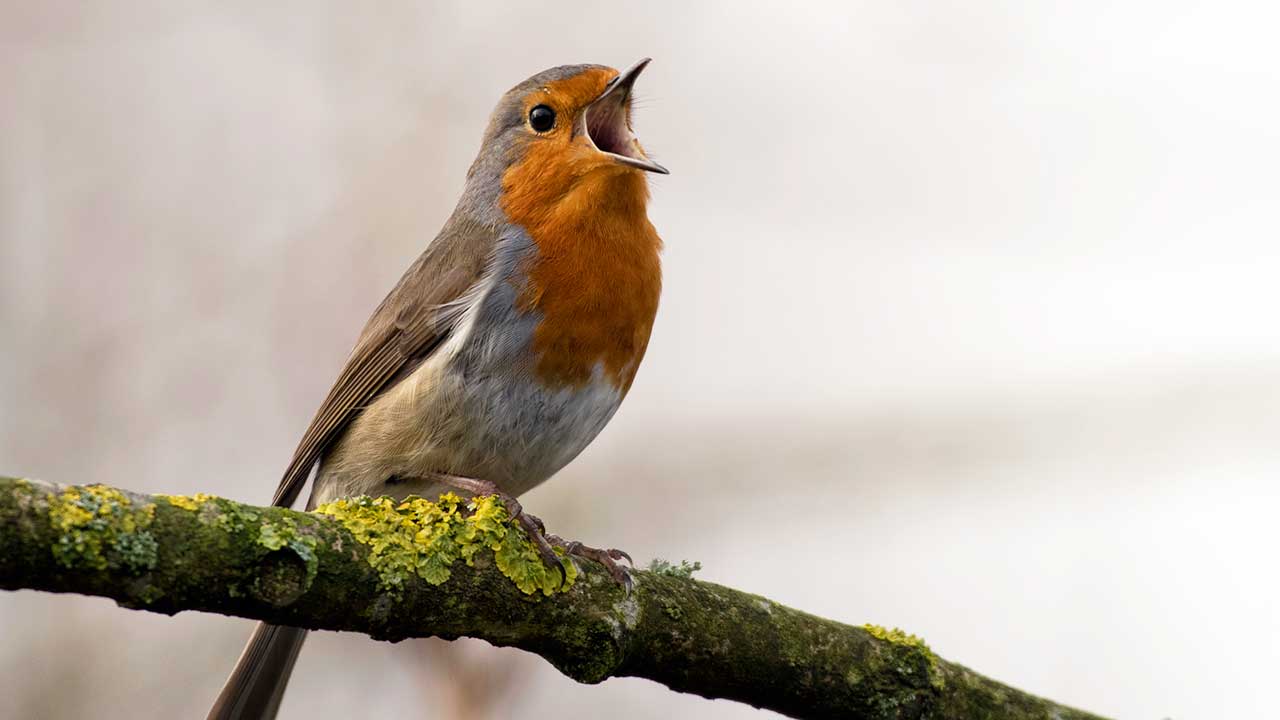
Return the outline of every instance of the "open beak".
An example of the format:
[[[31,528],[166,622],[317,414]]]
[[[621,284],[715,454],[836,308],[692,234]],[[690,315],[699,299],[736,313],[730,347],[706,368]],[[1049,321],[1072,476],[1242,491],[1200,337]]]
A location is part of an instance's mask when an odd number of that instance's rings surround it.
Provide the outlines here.
[[[600,152],[610,156],[619,163],[650,172],[670,174],[666,168],[647,157],[630,128],[629,116],[631,92],[635,81],[652,59],[644,58],[610,82],[601,95],[588,106],[581,116],[579,129]]]

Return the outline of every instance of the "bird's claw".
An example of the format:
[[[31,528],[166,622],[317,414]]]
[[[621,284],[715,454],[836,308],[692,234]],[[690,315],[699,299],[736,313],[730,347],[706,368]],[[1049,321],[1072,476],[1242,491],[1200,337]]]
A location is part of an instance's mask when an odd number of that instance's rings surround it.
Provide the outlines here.
[[[545,565],[556,568],[560,575],[562,588],[568,581],[566,571],[560,556],[556,554],[553,546],[562,547],[571,563],[575,557],[593,560],[603,565],[610,575],[629,595],[633,586],[632,574],[617,561],[624,560],[634,569],[634,562],[627,552],[616,549],[600,549],[586,546],[576,541],[566,541],[554,535],[548,535],[543,522],[538,518],[526,513],[516,498],[504,492],[490,481],[440,474],[439,478],[447,484],[471,493],[497,496],[506,508],[511,519],[519,525],[534,544]]]
[[[567,541],[551,535],[548,539],[554,544],[561,546],[570,557],[578,557],[596,561],[604,566],[614,580],[624,588],[625,592],[629,595],[633,586],[633,582],[631,574],[627,568],[618,564],[618,560],[625,560],[634,568],[632,558],[626,552],[612,548],[604,549],[589,547],[577,541]]]
[[[559,572],[561,589],[568,581],[567,574],[563,564],[546,537],[544,523],[535,516],[525,513],[522,506],[515,497],[503,491],[494,483],[490,481],[451,475],[441,473],[434,476],[444,483],[475,495],[492,495],[497,497],[507,510],[510,519],[518,524],[534,544],[545,566],[553,567]]]

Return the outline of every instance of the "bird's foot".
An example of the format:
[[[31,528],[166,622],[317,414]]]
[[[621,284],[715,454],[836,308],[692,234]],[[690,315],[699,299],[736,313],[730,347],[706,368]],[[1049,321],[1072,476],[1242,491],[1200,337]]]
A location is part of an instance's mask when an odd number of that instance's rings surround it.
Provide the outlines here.
[[[564,566],[545,533],[545,524],[537,517],[524,512],[523,507],[516,498],[503,491],[494,483],[490,481],[451,475],[441,473],[434,475],[443,483],[476,496],[496,495],[506,508],[512,520],[517,523],[533,543],[545,565],[556,569],[560,573],[561,587],[568,581]]]
[[[545,564],[558,570],[561,576],[561,586],[567,581],[564,567],[553,547],[561,547],[571,559],[575,557],[593,560],[603,565],[613,579],[629,594],[633,585],[630,571],[617,561],[624,560],[634,568],[634,563],[626,552],[616,549],[602,549],[590,547],[576,541],[567,541],[557,536],[547,534],[544,523],[538,518],[525,512],[517,499],[501,490],[496,484],[490,481],[443,474],[437,474],[438,479],[445,484],[474,495],[495,495],[501,500],[513,520],[517,522],[534,544]]]
[[[555,535],[550,535],[546,538],[551,544],[563,548],[570,557],[578,557],[596,561],[604,566],[614,580],[629,594],[633,586],[633,582],[629,569],[618,562],[625,559],[630,566],[635,567],[632,559],[626,552],[613,548],[603,549],[587,546],[577,541],[567,541]]]

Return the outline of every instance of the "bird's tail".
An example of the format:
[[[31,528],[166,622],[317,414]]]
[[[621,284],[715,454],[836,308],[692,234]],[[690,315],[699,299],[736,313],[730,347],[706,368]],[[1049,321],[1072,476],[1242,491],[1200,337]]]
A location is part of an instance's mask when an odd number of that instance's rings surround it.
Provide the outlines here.
[[[208,715],[206,720],[271,720],[276,716],[287,682],[307,633],[305,629],[259,623]]]

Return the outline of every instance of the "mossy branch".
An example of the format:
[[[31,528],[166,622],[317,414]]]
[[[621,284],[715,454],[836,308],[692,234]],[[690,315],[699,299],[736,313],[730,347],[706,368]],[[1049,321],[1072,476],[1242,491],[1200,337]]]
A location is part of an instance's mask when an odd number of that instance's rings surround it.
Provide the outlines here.
[[[735,700],[800,718],[1083,719],[1095,717],[1008,687],[936,656],[918,637],[873,626],[853,627],[803,613],[766,599],[688,577],[688,572],[635,572],[635,588],[628,597],[601,568],[584,561],[571,586],[557,591],[558,573],[544,571],[524,536],[507,522],[504,508],[490,497],[472,503],[374,500],[342,501],[315,513],[251,506],[209,496],[141,495],[102,486],[64,486],[0,477],[0,586],[111,597],[124,607],[169,614],[194,609],[313,629],[356,631],[381,639],[470,636],[536,653],[573,679],[591,684],[615,676],[645,677],[682,692]]]

